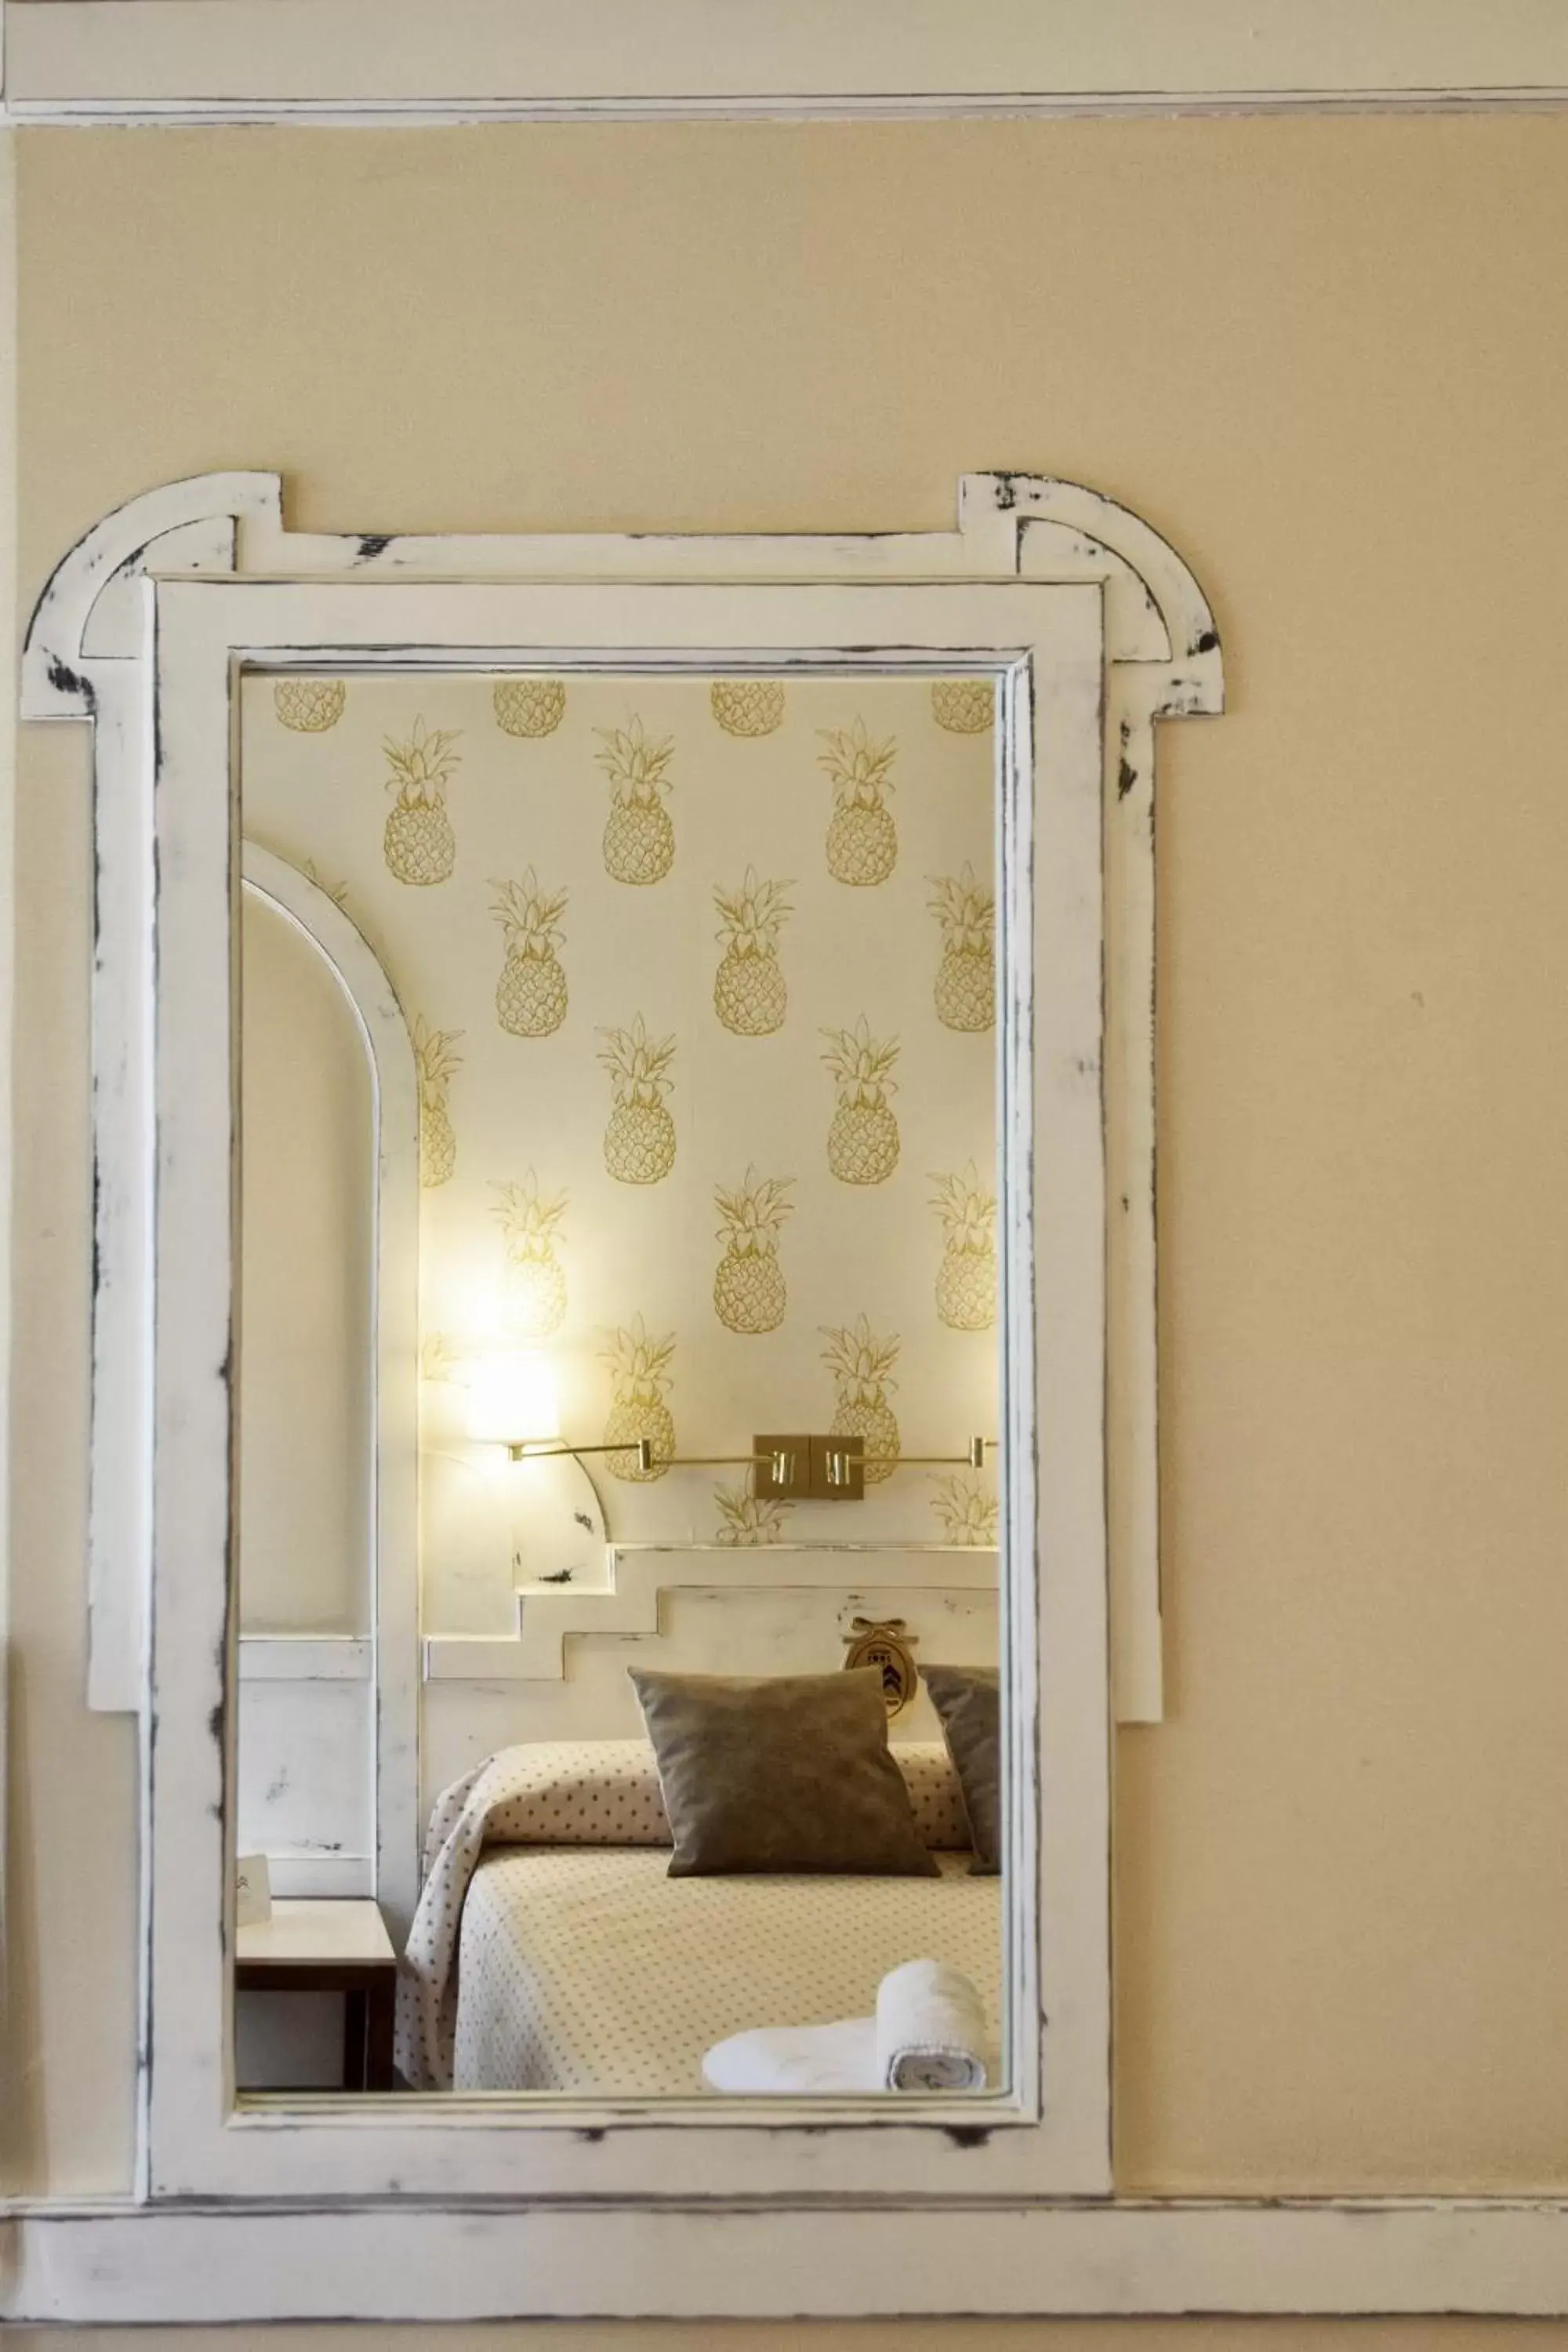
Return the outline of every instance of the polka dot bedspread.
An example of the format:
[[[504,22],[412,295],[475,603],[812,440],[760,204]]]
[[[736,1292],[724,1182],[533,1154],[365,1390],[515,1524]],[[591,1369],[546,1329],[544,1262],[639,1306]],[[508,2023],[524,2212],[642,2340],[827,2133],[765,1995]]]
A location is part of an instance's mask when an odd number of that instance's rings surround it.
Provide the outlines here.
[[[941,1744],[895,1745],[922,1836],[942,1866],[939,1879],[805,1875],[668,1878],[668,1830],[650,1748],[638,1740],[541,1744],[501,1750],[447,1790],[435,1808],[426,1843],[425,1887],[399,1977],[397,2052],[399,2071],[416,2089],[550,2091],[584,2095],[682,2096],[701,2094],[700,2057],[713,2042],[752,2025],[822,2022],[871,2011],[879,1978],[900,1961],[923,1955],[950,1960],[977,1985],[995,2031],[1001,1979],[1000,1880],[968,1875],[968,1833],[956,1779]]]

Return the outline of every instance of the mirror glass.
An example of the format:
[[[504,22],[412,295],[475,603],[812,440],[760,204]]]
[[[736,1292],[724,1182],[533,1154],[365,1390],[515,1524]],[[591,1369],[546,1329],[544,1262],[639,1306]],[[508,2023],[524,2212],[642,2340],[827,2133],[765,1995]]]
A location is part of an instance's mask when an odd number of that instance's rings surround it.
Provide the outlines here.
[[[907,2096],[1005,2087],[998,1702],[999,1280],[994,692],[988,678],[823,669],[801,673],[248,672],[241,678],[239,1570],[236,2077],[240,2089],[710,2100],[752,2093]],[[394,1035],[369,1016],[378,989],[402,1008]]]

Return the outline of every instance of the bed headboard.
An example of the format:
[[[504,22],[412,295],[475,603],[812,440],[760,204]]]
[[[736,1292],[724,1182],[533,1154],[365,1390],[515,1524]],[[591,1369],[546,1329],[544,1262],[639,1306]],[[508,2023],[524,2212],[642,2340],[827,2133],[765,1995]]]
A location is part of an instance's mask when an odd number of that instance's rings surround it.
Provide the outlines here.
[[[517,1633],[510,1639],[435,1638],[426,1641],[421,1775],[426,1811],[441,1788],[493,1749],[523,1740],[637,1737],[641,1723],[625,1668],[634,1662],[695,1673],[760,1675],[833,1671],[845,1664],[855,1620],[902,1620],[917,1663],[995,1664],[997,1656],[997,1553],[988,1548],[774,1546],[740,1551],[713,1546],[612,1548],[607,1587],[594,1591],[572,1586],[519,1596]],[[922,1688],[889,1726],[894,1740],[939,1738],[940,1727]]]

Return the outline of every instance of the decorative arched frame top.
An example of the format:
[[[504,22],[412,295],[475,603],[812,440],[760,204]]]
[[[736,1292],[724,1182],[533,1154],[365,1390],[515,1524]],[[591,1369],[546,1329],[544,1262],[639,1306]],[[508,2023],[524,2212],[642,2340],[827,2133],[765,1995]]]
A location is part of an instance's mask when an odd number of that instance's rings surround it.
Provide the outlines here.
[[[286,530],[279,475],[237,470],[191,478],[145,493],[104,517],[59,562],[30,618],[22,667],[23,719],[93,722],[97,881],[92,1031],[95,1194],[89,1704],[133,1712],[143,1703],[152,1526],[153,873],[150,748],[145,739],[146,579],[184,572],[297,579],[364,576],[474,580],[1087,581],[1101,585],[1105,622],[1105,1108],[1109,1231],[1107,1425],[1113,1690],[1121,1721],[1154,1721],[1162,1714],[1154,1252],[1152,794],[1155,721],[1223,709],[1223,660],[1212,609],[1189,567],[1147,522],[1100,493],[1047,476],[993,471],[962,477],[954,531],[819,537],[318,535]]]

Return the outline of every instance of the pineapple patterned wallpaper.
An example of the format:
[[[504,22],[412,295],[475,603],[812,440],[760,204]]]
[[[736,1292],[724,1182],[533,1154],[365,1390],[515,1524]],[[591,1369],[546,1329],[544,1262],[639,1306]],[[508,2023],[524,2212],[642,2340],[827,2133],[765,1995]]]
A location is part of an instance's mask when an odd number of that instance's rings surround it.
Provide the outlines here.
[[[963,680],[434,677],[244,681],[243,830],[330,889],[377,951],[409,1013],[420,1075],[426,1579],[446,1586],[437,1616],[454,1631],[480,1623],[478,1523],[495,1473],[462,1438],[462,1360],[492,1345],[535,1345],[555,1364],[565,1431],[586,1441],[653,1440],[653,1472],[620,1450],[592,1465],[616,1538],[741,1545],[827,1540],[990,1544],[995,1536],[994,1475],[875,1467],[862,1506],[757,1504],[744,1470],[667,1467],[658,1455],[742,1452],[755,1430],[829,1428],[863,1436],[869,1454],[949,1453],[997,1428],[993,791],[990,687]]]

